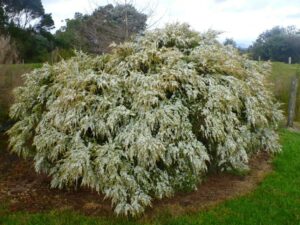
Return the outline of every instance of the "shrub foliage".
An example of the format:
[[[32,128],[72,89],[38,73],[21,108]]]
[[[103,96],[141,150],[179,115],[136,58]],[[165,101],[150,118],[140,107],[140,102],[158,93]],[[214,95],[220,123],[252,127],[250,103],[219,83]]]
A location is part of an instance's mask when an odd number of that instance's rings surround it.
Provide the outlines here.
[[[270,65],[251,61],[243,57],[231,46],[224,46],[216,40],[217,33],[212,31],[200,34],[192,30],[185,24],[174,24],[147,33],[132,43],[125,43],[114,47],[114,53],[93,57],[80,53],[68,61],[63,61],[53,66],[47,65],[26,75],[26,84],[15,91],[16,102],[11,109],[11,116],[18,122],[9,130],[10,142],[13,151],[24,157],[33,157],[36,171],[48,173],[52,178],[51,186],[61,188],[74,185],[88,186],[104,194],[111,199],[117,214],[136,215],[144,211],[146,206],[150,206],[153,198],[161,198],[173,195],[175,191],[184,188],[194,188],[209,169],[213,170],[246,169],[249,156],[262,150],[272,152],[279,151],[278,137],[275,131],[281,114],[264,80],[270,71]]]

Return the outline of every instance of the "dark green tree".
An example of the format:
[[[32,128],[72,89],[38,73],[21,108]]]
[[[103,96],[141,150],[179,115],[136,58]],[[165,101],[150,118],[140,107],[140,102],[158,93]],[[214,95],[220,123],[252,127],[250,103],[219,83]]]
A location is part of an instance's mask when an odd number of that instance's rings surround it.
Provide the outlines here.
[[[130,4],[114,6],[110,4],[97,9],[90,15],[84,15],[76,12],[74,19],[70,19],[65,22],[67,22],[66,26],[59,30],[56,35],[60,42],[72,48],[79,49],[91,53],[100,54],[109,51],[109,46],[112,42],[119,43],[126,41],[133,35],[144,31],[146,27],[147,16],[145,14],[138,12],[136,8]]]
[[[40,31],[48,31],[48,32],[53,29],[55,28],[54,23],[52,16],[52,14],[45,14],[41,16],[40,22],[36,25],[36,29]]]
[[[51,52],[55,49],[56,41],[53,35],[49,31],[54,28],[54,23],[51,14],[45,14],[45,13],[41,0],[0,0],[0,26],[1,34],[7,35],[11,37],[12,42],[16,44],[19,54],[19,58],[25,62],[42,62],[47,61],[50,57]],[[36,20],[35,24],[32,20]]]
[[[226,38],[224,42],[223,43],[226,47],[226,45],[230,45],[236,48],[237,48],[237,43],[233,40],[235,39],[230,38]]]
[[[12,22],[17,26],[23,28],[30,26],[31,21],[40,17],[44,15],[45,13],[41,0],[2,0],[2,7],[10,22]]]
[[[78,49],[80,50],[87,49],[87,41],[82,34],[81,30],[84,22],[87,16],[84,16],[83,14],[76,12],[74,18],[72,19],[66,19],[66,26],[61,27],[56,33],[56,37],[59,44],[61,46],[66,49],[72,48],[73,49]]]
[[[252,46],[250,46],[249,50],[251,54],[254,59],[258,59],[259,57],[263,60],[269,60],[276,61],[287,62],[289,57],[292,57],[293,62],[300,62],[300,35],[299,30],[292,26],[288,27],[280,27],[278,26],[264,32],[260,35]]]

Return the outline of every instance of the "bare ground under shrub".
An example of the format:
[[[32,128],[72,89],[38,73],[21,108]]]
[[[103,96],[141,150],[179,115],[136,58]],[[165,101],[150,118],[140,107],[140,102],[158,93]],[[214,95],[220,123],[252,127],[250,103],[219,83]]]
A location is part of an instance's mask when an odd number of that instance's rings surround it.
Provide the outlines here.
[[[78,211],[86,215],[109,216],[113,215],[111,204],[110,200],[103,200],[103,196],[86,188],[81,188],[78,190],[66,190],[50,189],[50,178],[44,175],[35,173],[32,161],[28,160],[23,160],[14,155],[10,154],[7,150],[7,137],[2,135],[0,145],[0,202],[6,202],[9,208],[12,212],[17,211],[39,212],[50,210],[59,210],[70,209]],[[254,156],[250,161],[250,166],[251,170],[249,174],[242,176],[226,173],[209,175],[199,186],[197,191],[185,193],[178,193],[172,198],[160,200],[154,200],[152,208],[147,209],[144,219],[150,217],[162,211],[166,211],[173,215],[178,215],[189,212],[194,212],[214,205],[221,202],[250,192],[259,184],[272,169],[269,155],[264,152]]]

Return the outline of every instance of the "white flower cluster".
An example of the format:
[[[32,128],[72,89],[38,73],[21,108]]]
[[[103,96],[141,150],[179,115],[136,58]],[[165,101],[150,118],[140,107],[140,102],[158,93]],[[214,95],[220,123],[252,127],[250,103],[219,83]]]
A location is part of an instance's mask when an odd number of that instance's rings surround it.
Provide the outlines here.
[[[208,169],[224,170],[245,168],[250,155],[261,150],[273,152],[279,151],[278,136],[275,132],[281,114],[264,80],[270,71],[270,65],[251,61],[241,56],[234,47],[220,45],[216,40],[217,33],[211,32],[200,34],[191,30],[187,24],[175,24],[147,33],[132,43],[127,43],[114,47],[113,53],[95,57],[91,57],[81,53],[67,61],[63,61],[53,66],[47,65],[26,75],[26,84],[15,91],[16,102],[11,109],[11,115],[17,122],[9,131],[11,149],[22,157],[34,157],[36,171],[48,173],[52,178],[51,186],[61,188],[72,185],[88,186],[104,194],[111,199],[117,214],[134,215],[142,213],[147,206],[151,206],[151,199],[168,197],[181,188],[195,188]]]

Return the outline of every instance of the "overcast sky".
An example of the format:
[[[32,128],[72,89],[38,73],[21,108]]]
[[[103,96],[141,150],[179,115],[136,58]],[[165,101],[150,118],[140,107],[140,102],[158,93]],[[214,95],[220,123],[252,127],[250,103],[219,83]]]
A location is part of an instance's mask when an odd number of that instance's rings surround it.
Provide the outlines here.
[[[138,9],[146,11],[150,9],[154,9],[155,13],[152,17],[152,21],[159,21],[159,23],[155,23],[155,27],[162,27],[165,23],[178,22],[187,22],[195,29],[199,31],[204,31],[210,29],[220,30],[224,32],[221,38],[234,38],[240,46],[247,46],[253,42],[261,32],[274,26],[278,25],[282,26],[295,25],[300,28],[300,0],[135,0],[135,4]],[[98,6],[105,5],[115,0],[42,0],[47,13],[52,13],[57,28],[64,24],[65,18],[72,18],[75,12],[90,13]],[[119,2],[123,2],[126,0],[121,0]]]

